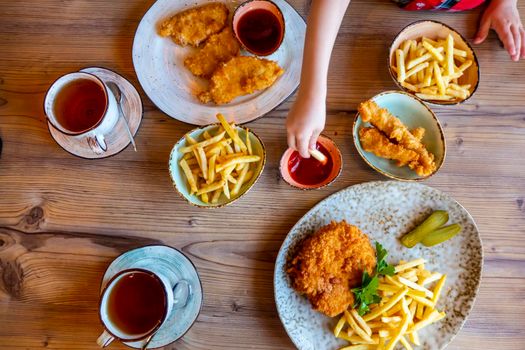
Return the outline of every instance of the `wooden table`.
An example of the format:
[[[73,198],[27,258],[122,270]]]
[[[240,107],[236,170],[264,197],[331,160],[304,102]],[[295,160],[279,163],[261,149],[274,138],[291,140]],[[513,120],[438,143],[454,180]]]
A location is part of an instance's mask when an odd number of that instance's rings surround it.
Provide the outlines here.
[[[283,349],[293,348],[279,320],[274,304],[272,279],[275,258],[280,245],[292,225],[319,200],[347,186],[374,180],[386,180],[361,161],[351,141],[351,126],[357,103],[383,90],[395,89],[385,66],[388,47],[396,32],[416,19],[433,18],[446,22],[471,39],[475,34],[479,11],[459,14],[405,13],[387,0],[354,0],[343,23],[333,56],[329,85],[327,134],[334,137],[344,154],[344,173],[331,187],[317,191],[303,192],[292,189],[278,175],[278,161],[286,146],[284,123],[293,98],[250,126],[263,138],[268,150],[268,163],[264,174],[251,192],[236,204],[218,211],[202,210],[188,205],[173,191],[167,170],[168,155],[174,142],[192,127],[161,114],[140,89],[131,60],[131,48],[136,25],[153,1],[48,0],[34,1],[6,1],[0,1],[0,135],[5,146],[0,161],[0,349],[96,349],[95,340],[101,330],[97,314],[99,286],[104,269],[121,252],[147,244],[162,243],[181,249],[197,265],[205,293],[204,306],[196,324],[183,338],[165,349]],[[449,349],[524,349],[525,337],[525,62],[513,63],[502,49],[494,33],[477,51],[482,71],[481,84],[475,96],[463,105],[435,109],[445,129],[448,152],[445,166],[427,184],[451,194],[470,211],[479,225],[485,249],[485,265],[480,293],[471,316]],[[89,161],[66,154],[50,137],[41,104],[47,88],[59,75],[94,65],[112,68],[131,80],[141,93],[145,104],[145,116],[137,137],[138,154],[131,148],[109,159]],[[308,2],[297,0],[291,2],[303,16],[308,12]],[[525,17],[525,2],[520,0],[521,15]],[[112,348],[125,348],[115,343]]]

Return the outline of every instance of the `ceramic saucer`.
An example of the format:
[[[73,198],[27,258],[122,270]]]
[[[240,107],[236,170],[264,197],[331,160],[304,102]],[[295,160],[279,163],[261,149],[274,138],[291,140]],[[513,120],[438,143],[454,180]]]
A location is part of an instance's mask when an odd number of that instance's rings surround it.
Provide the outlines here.
[[[112,132],[104,137],[108,146],[108,150],[101,154],[94,153],[88,145],[86,137],[82,136],[72,136],[63,134],[55,128],[48,122],[48,126],[51,134],[55,141],[66,151],[81,158],[94,159],[104,158],[112,156],[124,150],[130,143],[129,137],[125,127],[125,122],[121,116]],[[131,131],[134,136],[138,132],[143,115],[143,105],[139,94],[133,85],[123,77],[112,71],[104,68],[94,67],[81,69],[81,71],[95,75],[105,82],[112,82],[116,83],[122,92],[123,98],[123,103],[122,108]]]
[[[167,246],[157,245],[143,247],[129,251],[121,255],[114,260],[107,269],[104,275],[101,286],[101,293],[109,280],[120,271],[132,268],[143,268],[162,275],[169,279],[173,286],[179,279],[185,279],[190,284],[190,295],[187,303],[184,308],[172,311],[167,317],[165,322],[156,333],[147,348],[156,348],[165,346],[179,339],[186,333],[196,320],[200,312],[203,296],[201,283],[197,272],[193,264],[186,256],[176,249]],[[132,348],[141,348],[143,341],[124,343]]]

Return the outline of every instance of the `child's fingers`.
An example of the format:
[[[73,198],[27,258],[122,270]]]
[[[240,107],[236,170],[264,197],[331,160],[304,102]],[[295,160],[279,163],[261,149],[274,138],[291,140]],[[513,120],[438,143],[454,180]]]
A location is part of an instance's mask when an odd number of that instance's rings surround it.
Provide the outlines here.
[[[309,152],[308,151],[309,141],[310,141],[309,137],[305,137],[302,135],[300,135],[296,137],[296,148],[300,155],[304,158],[309,158],[310,156]]]
[[[514,39],[510,29],[510,26],[500,26],[496,28],[496,32],[497,32],[500,39],[503,43],[506,50],[508,51],[509,55],[513,56],[515,52],[515,50]]]
[[[475,38],[474,41],[475,44],[479,44],[483,42],[486,38],[488,35],[490,29],[491,23],[491,22],[490,18],[486,18],[484,15],[481,20],[479,28]]]
[[[515,48],[514,49],[514,53],[511,58],[515,61],[518,61],[520,56],[521,50],[521,36],[519,28],[515,25],[511,25],[511,31],[513,36]]]
[[[317,140],[320,134],[320,131],[314,131],[310,139],[309,146],[310,149],[316,149]]]

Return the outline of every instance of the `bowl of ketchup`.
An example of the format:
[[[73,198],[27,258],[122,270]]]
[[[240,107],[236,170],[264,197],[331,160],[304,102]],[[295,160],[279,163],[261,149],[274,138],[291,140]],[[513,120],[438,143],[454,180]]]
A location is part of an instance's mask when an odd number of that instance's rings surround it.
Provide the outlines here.
[[[234,34],[238,40],[245,49],[253,54],[260,56],[267,56],[275,52],[280,46],[284,38],[285,26],[284,16],[278,6],[270,0],[251,0],[243,3],[236,9],[233,15],[232,25]]]
[[[317,189],[324,187],[332,183],[340,174],[342,170],[342,156],[335,142],[326,136],[320,135],[317,141],[316,148],[318,151],[325,155],[327,159],[326,163],[323,163],[311,156],[308,158],[304,158],[296,151],[290,148],[287,149],[280,160],[280,174],[284,181],[293,187],[304,190]]]

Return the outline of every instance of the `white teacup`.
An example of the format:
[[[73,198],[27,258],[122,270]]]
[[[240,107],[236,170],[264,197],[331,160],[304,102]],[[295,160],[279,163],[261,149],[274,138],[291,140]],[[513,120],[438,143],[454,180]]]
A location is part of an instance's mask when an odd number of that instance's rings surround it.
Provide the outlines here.
[[[119,112],[117,102],[115,97],[105,83],[95,75],[83,72],[74,72],[65,75],[56,80],[49,89],[45,97],[44,106],[45,114],[50,122],[56,129],[65,134],[73,136],[85,136],[90,148],[97,154],[101,154],[107,151],[107,144],[105,140],[105,135],[109,134],[114,128],[119,118]],[[90,122],[85,122],[76,128],[72,128],[72,122],[78,120],[84,116],[84,114],[89,115],[89,110],[79,107],[76,110],[77,113],[64,113],[65,108],[60,108],[61,105],[73,104],[78,100],[82,101],[84,106],[88,106],[90,101],[95,101],[96,108],[90,111],[94,111],[90,117]],[[87,84],[90,89],[79,87],[78,84]],[[77,92],[74,96],[70,90],[74,90],[77,83]],[[94,94],[94,96],[86,96],[90,93]],[[92,88],[97,87],[98,91]],[[75,99],[75,101],[66,101],[69,100]]]
[[[105,328],[104,332],[97,338],[97,344],[101,347],[107,347],[113,340],[117,339],[123,342],[129,342],[144,341],[148,343],[158,330],[165,322],[172,310],[185,307],[191,292],[189,283],[184,278],[172,285],[167,277],[142,268],[133,268],[121,271],[110,280],[102,293],[99,308],[99,316]],[[161,316],[153,327],[140,333],[130,333],[121,328],[117,323],[117,318],[112,319],[110,307],[111,307],[111,296],[118,287],[120,281],[125,278],[128,278],[134,274],[147,274],[161,286],[163,293],[163,298],[162,302],[164,306]]]

